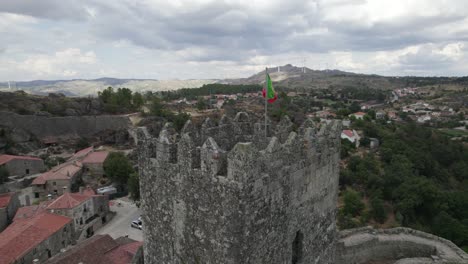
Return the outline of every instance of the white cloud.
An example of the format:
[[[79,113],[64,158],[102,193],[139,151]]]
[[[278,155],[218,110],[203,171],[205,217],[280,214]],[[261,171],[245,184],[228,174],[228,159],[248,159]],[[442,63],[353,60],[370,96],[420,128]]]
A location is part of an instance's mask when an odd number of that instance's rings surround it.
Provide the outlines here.
[[[83,65],[95,64],[97,60],[94,52],[90,51],[82,53],[80,49],[72,48],[58,51],[51,55],[34,55],[21,62],[16,62],[17,69],[29,75],[31,75],[37,78],[46,77],[48,78],[52,76],[57,78],[64,77],[73,77],[79,74],[79,69],[83,69]]]
[[[468,5],[462,0],[313,0],[309,1],[291,0],[286,3],[280,0],[230,0],[218,1],[214,0],[138,1],[87,0],[64,3],[58,0],[44,0],[37,4],[26,0],[15,0],[0,4],[0,32],[2,39],[0,46],[0,79],[67,78],[91,78],[106,74],[118,77],[159,78],[206,78],[243,77],[267,66],[290,63],[302,66],[302,59],[307,58],[307,66],[322,69],[326,67],[358,72],[394,75],[416,72],[422,75],[451,75],[466,74],[468,57],[465,51],[468,41]]]

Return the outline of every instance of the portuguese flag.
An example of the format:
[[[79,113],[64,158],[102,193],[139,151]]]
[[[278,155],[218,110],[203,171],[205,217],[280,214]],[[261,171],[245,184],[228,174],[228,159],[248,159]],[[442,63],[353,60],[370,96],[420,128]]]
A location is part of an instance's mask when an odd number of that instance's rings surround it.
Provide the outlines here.
[[[266,98],[269,103],[272,103],[277,100],[278,97],[277,94],[273,88],[271,79],[268,73],[266,73],[266,80],[265,87],[262,92],[263,93],[263,97]]]

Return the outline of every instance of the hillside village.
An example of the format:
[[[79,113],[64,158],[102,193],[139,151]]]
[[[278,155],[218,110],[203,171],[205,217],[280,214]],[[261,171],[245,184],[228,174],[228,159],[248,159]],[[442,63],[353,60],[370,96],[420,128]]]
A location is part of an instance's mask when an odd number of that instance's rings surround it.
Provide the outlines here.
[[[3,112],[5,116],[18,116],[1,124],[0,143],[2,154],[0,158],[0,253],[8,259],[5,263],[31,263],[48,259],[47,263],[69,263],[64,260],[77,257],[91,261],[99,260],[108,263],[121,263],[114,257],[125,252],[128,261],[142,259],[142,224],[139,208],[139,193],[138,166],[136,158],[136,127],[145,126],[152,135],[158,135],[167,121],[173,122],[175,129],[180,131],[189,118],[198,127],[208,117],[218,123],[223,115],[231,116],[240,111],[249,112],[254,119],[264,119],[264,103],[260,85],[209,84],[203,87],[169,92],[133,93],[127,88],[107,88],[90,102],[99,112],[94,112],[101,120],[98,130],[86,131],[72,125],[77,122],[98,122],[85,111],[44,112],[50,100],[84,101],[53,94],[46,97],[32,96],[38,110],[9,109],[17,113]],[[378,165],[384,157],[388,140],[385,135],[401,127],[415,125],[438,133],[451,142],[465,146],[468,141],[468,94],[465,86],[439,86],[406,87],[384,90],[374,90],[352,87],[330,87],[326,89],[303,89],[283,87],[278,83],[279,100],[269,106],[268,122],[279,123],[285,115],[289,116],[296,131],[303,121],[309,119],[323,126],[337,119],[342,127],[340,194],[338,224],[343,229],[371,224],[376,227],[414,226],[409,218],[402,220],[398,203],[384,193],[376,195],[359,178],[353,178],[355,164],[370,159]],[[60,128],[47,130],[34,126],[26,126],[30,121],[18,125],[20,120],[42,119]],[[30,100],[31,95],[21,92],[7,93],[10,100]],[[109,249],[93,256],[87,256],[87,248],[107,245]],[[438,234],[456,240],[458,244],[466,249],[468,241],[451,234],[442,232]],[[359,207],[348,212],[350,195],[359,202]],[[449,166],[451,171],[458,165],[462,171],[468,164],[455,157],[460,162]],[[461,172],[454,181],[466,184],[466,172]],[[374,168],[378,174],[385,170],[382,164]],[[14,251],[9,248],[12,244],[17,244]],[[31,239],[30,234],[37,234]]]

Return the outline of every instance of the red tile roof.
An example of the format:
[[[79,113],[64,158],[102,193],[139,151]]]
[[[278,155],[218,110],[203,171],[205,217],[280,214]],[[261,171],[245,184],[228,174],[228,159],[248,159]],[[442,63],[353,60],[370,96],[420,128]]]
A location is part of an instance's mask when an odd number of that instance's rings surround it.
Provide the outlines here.
[[[105,254],[106,256],[112,264],[124,264],[131,263],[133,258],[139,249],[143,244],[144,243],[137,241],[128,244],[122,245],[110,251]]]
[[[352,136],[353,138],[354,134],[352,130],[343,130],[342,133],[351,138]]]
[[[39,244],[61,229],[72,221],[72,219],[64,216],[46,213],[42,213],[31,219],[22,219],[15,221],[0,234],[0,254],[2,263],[10,263],[19,259],[34,248]]]
[[[86,189],[85,187],[82,193],[84,195],[91,196],[96,195],[96,193],[91,187],[87,186]]]
[[[70,162],[72,161],[56,166],[49,171],[40,175],[40,176],[34,179],[32,183],[34,185],[41,185],[46,183],[47,181],[52,180],[69,180],[77,174],[82,168],[82,164],[79,162]]]
[[[16,193],[12,192],[9,192],[11,193],[6,193],[0,194],[0,208],[7,207],[10,201],[12,196]]]
[[[104,163],[104,162],[109,154],[109,152],[105,151],[101,151],[99,152],[93,152],[87,155],[82,161],[83,164],[90,163]]]
[[[45,212],[47,207],[52,201],[47,201],[43,202],[38,205],[19,207],[13,219],[13,221],[14,221],[22,219],[27,219],[32,218],[40,214]]]
[[[93,147],[92,146],[87,148],[86,148],[79,151],[74,154],[69,160],[79,159],[84,157],[93,151]]]
[[[6,164],[7,163],[11,161],[16,159],[23,160],[40,160],[38,161],[42,160],[39,158],[28,156],[24,156],[6,155],[0,155],[0,165]]]
[[[361,115],[363,116],[367,113],[361,112],[357,112],[352,114],[353,115]]]
[[[74,264],[82,262],[83,263],[100,263],[117,264],[130,263],[133,257],[142,243],[137,241],[131,240],[127,244],[121,245],[115,240],[107,234],[105,235],[96,235],[82,242],[60,255],[54,257],[48,260],[47,264]]]
[[[91,199],[91,196],[86,195],[77,193],[65,193],[59,197],[52,202],[51,202],[47,208],[48,209],[68,209],[73,208],[79,205],[83,202],[89,199]]]

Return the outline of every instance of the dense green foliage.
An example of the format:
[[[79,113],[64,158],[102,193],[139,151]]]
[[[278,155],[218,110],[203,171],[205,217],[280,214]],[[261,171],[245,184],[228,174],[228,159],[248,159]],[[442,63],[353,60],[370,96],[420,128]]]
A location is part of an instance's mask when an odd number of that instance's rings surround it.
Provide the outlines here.
[[[345,87],[340,90],[340,91],[342,95],[345,99],[366,100],[371,100],[384,101],[386,97],[386,92],[381,90],[375,89],[362,88],[352,87]]]
[[[362,130],[366,136],[378,138],[381,143],[378,153],[365,155],[361,157],[356,155],[349,158],[347,168],[341,172],[340,184],[343,189],[351,187],[362,190],[363,196],[370,197],[371,217],[381,223],[385,221],[385,211],[384,202],[391,204],[398,222],[402,225],[434,233],[451,240],[461,246],[468,246],[468,149],[458,142],[454,142],[436,130],[410,123],[406,124],[381,124],[361,120],[354,122],[354,128]],[[348,225],[349,221],[341,224]]]
[[[199,88],[186,88],[174,91],[165,91],[159,92],[164,100],[172,100],[184,98],[188,100],[195,100],[200,96],[204,96],[212,94],[234,94],[241,93],[260,92],[262,88],[260,85],[242,85],[220,84],[206,84]]]
[[[89,142],[86,138],[81,138],[76,142],[75,146],[76,150],[79,150],[84,149],[90,146],[91,146]]]
[[[190,119],[190,115],[186,113],[182,112],[176,113],[169,111],[158,97],[153,97],[151,101],[151,103],[149,107],[150,109],[150,115],[155,116],[157,116],[165,118],[168,122],[172,122],[176,130],[179,131],[181,130],[186,122],[186,121]]]
[[[104,170],[106,175],[114,182],[120,185],[124,185],[127,183],[130,176],[134,171],[132,165],[127,157],[123,153],[117,152],[111,152],[107,158],[104,163]]]
[[[360,215],[365,206],[363,202],[361,201],[361,197],[359,193],[356,191],[350,188],[349,188],[344,192],[343,196],[344,204],[343,210],[344,214],[354,216]]]
[[[98,96],[104,105],[104,111],[111,113],[122,113],[130,111],[136,111],[143,105],[144,101],[143,96],[137,92],[133,93],[130,89],[126,88],[119,88],[115,91],[112,87],[108,87],[108,88],[102,91],[98,92]]]

